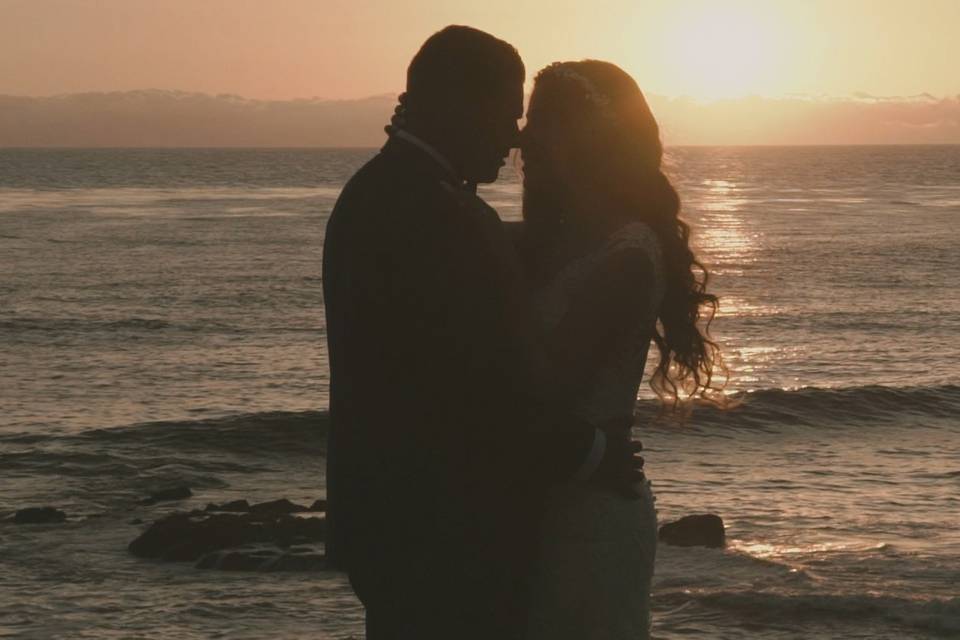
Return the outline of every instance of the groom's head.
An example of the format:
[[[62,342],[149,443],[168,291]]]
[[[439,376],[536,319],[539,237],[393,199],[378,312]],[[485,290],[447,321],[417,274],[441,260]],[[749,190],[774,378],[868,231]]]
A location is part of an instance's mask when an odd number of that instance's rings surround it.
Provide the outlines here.
[[[518,144],[518,121],[523,115],[523,87],[525,71],[521,58],[513,46],[484,32],[466,26],[449,26],[430,37],[423,45],[408,67],[406,96],[405,100],[407,128],[441,150],[468,182],[491,182],[495,180],[509,150]]]

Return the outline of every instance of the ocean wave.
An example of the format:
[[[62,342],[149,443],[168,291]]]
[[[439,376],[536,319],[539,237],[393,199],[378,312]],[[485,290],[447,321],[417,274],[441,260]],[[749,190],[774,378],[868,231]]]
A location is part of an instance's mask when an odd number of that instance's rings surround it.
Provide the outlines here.
[[[302,327],[292,323],[274,323],[253,327],[244,327],[240,318],[231,323],[209,318],[197,318],[180,321],[173,321],[161,318],[132,316],[124,318],[61,318],[19,317],[0,319],[0,330],[6,339],[17,334],[113,334],[118,333],[140,334],[147,333],[154,334],[168,332],[228,334],[256,332],[269,333],[311,333],[322,336],[324,328],[316,322]],[[51,297],[46,300],[57,300]]]
[[[194,420],[153,422],[127,426],[86,431],[76,437],[99,443],[144,443],[152,446],[180,450],[217,450],[234,453],[297,453],[305,455],[321,453],[324,449],[329,417],[327,411],[282,412],[276,411]]]
[[[272,187],[243,185],[194,187],[173,185],[158,188],[142,187],[91,187],[81,184],[69,184],[65,187],[59,183],[57,187],[44,187],[32,189],[0,188],[0,213],[16,212],[21,213],[35,211],[84,210],[120,214],[130,213],[182,217],[184,205],[237,203],[242,202],[308,202],[318,199],[334,199],[341,189],[333,186]]]
[[[854,424],[859,426],[892,422],[913,424],[946,418],[954,418],[960,415],[960,385],[901,387],[871,385],[867,386],[840,388],[760,389],[731,395],[741,403],[733,409],[721,410],[708,406],[696,407],[688,420],[691,424],[715,427],[728,427],[761,429],[774,431],[783,426],[833,427]],[[656,401],[642,401],[637,405],[641,422],[656,424],[660,408]]]
[[[831,389],[803,388],[794,390],[768,389],[733,395],[742,402],[735,409],[721,410],[708,406],[696,407],[687,421],[695,426],[756,429],[775,431],[786,426],[832,427],[890,422],[909,423],[931,418],[953,418],[960,415],[960,385],[903,388],[876,386]],[[268,454],[273,453],[313,455],[323,453],[330,415],[324,409],[295,412],[275,411],[186,420],[159,421],[95,429],[69,434],[8,433],[0,435],[0,443],[36,446],[51,440],[71,440],[77,443],[131,445],[180,450],[219,450],[223,452]],[[639,401],[638,406],[638,424],[656,424],[660,409],[657,401]]]
[[[814,618],[821,622],[840,620],[846,622],[879,623],[941,633],[960,632],[960,598],[940,599],[936,598],[922,599],[905,598],[886,595],[810,593],[732,592],[723,591],[682,594],[674,594],[663,599],[666,604],[676,606],[678,599],[692,595],[695,602],[706,607],[736,613],[755,622],[764,620],[788,623],[792,620],[810,620]]]
[[[212,332],[223,332],[237,329],[229,325],[215,321],[197,321],[190,323],[176,323],[159,318],[137,317],[119,318],[121,319],[54,318],[20,317],[0,320],[0,330],[11,333],[88,333],[92,332],[145,331],[150,332],[172,330],[176,331],[195,332],[207,331]]]
[[[63,463],[59,452],[71,447],[89,448],[98,452],[109,452],[112,460],[123,450],[162,452],[174,452],[181,454],[218,452],[225,455],[244,454],[289,456],[294,455],[312,456],[322,454],[325,449],[328,415],[326,411],[287,412],[278,411],[191,420],[160,421],[89,430],[73,433],[40,434],[34,433],[10,433],[0,435],[0,446],[9,450],[7,457],[17,456],[22,465],[39,462],[45,456],[44,449],[53,449],[57,452],[50,459],[55,462]]]

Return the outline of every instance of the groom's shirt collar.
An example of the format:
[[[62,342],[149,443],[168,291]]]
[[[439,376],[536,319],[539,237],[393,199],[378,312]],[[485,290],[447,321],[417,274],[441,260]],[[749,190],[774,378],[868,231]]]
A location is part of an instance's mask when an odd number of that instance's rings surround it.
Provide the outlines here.
[[[464,183],[456,170],[446,157],[434,147],[415,135],[401,129],[394,129],[391,134],[391,137],[402,140],[419,149],[432,159],[443,171],[446,177],[456,186],[460,186]]]

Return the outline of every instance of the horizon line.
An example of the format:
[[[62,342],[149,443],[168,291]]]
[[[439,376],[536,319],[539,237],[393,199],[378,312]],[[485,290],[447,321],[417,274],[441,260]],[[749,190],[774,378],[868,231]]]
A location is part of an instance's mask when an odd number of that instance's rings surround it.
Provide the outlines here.
[[[132,89],[100,89],[82,90],[49,94],[25,94],[0,92],[0,97],[43,99],[63,98],[68,96],[138,93],[173,94],[217,97],[228,97],[261,102],[291,102],[296,101],[319,102],[343,102],[360,101],[387,98],[396,98],[402,91],[386,91],[349,97],[300,96],[281,98],[265,98],[227,92],[214,92],[210,90],[191,90],[149,87]],[[838,94],[791,92],[777,94],[749,93],[733,96],[709,97],[700,97],[688,94],[669,95],[652,91],[643,91],[644,95],[673,100],[685,99],[703,103],[710,103],[757,98],[775,100],[834,100],[889,101],[922,99],[938,101],[956,99],[960,99],[960,87],[957,92],[938,95],[926,91],[907,95],[879,95],[859,90],[850,91],[846,94]],[[525,90],[524,95],[528,97],[530,93]]]
[[[244,145],[228,146],[115,146],[101,146],[97,145],[81,146],[46,145],[22,146],[0,146],[0,152],[6,151],[45,150],[51,151],[128,150],[224,150],[311,150],[366,151],[378,150],[382,146],[334,146],[312,145],[292,146],[288,145],[276,146],[248,146]],[[932,142],[928,143],[818,143],[776,144],[665,144],[664,149],[681,148],[847,148],[904,147],[960,147],[958,142]]]

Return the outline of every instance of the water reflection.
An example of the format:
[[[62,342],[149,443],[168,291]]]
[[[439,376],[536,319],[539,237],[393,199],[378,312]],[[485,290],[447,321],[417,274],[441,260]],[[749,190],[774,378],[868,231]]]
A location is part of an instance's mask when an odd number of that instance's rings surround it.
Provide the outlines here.
[[[724,178],[711,178],[687,184],[682,193],[686,214],[693,226],[692,244],[698,256],[707,267],[711,275],[710,290],[722,298],[716,321],[711,327],[713,335],[719,339],[731,377],[728,382],[728,392],[761,384],[771,365],[778,360],[778,349],[766,342],[757,344],[744,335],[725,335],[726,322],[737,318],[768,316],[779,312],[777,306],[752,297],[732,293],[758,260],[763,242],[762,234],[750,220],[750,186],[738,177],[742,172],[734,168],[727,171]]]
[[[687,207],[697,218],[695,241],[696,247],[711,264],[712,269],[719,275],[742,275],[744,265],[756,261],[755,254],[760,242],[759,232],[747,226],[743,209],[749,202],[744,189],[732,180],[718,179],[706,179],[692,190],[692,198],[688,198]]]
[[[754,542],[739,540],[733,540],[728,544],[728,548],[761,559],[782,559],[793,556],[816,556],[830,553],[851,552],[883,552],[888,550],[889,545],[879,542],[862,540],[841,542],[837,541],[826,541],[801,544],[795,542],[788,544],[779,544],[767,542]]]

